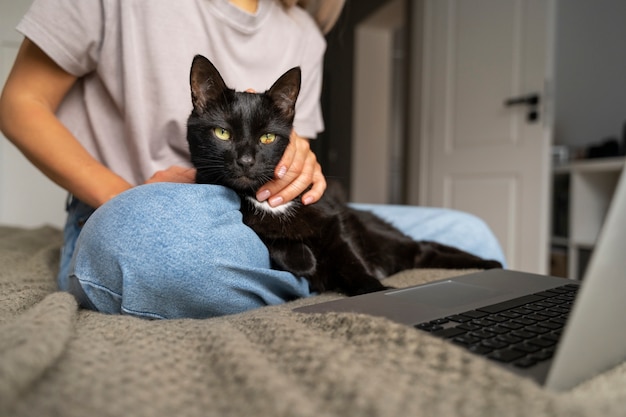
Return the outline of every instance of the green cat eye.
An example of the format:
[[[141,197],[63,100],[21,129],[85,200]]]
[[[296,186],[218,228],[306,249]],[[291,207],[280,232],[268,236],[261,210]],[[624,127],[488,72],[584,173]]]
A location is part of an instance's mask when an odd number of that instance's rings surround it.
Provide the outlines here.
[[[276,137],[276,135],[271,133],[267,133],[263,135],[262,135],[260,139],[261,143],[265,144],[269,144],[275,141]]]
[[[215,128],[214,129],[214,133],[217,138],[225,141],[230,139],[231,135],[229,131],[223,128],[217,127]]]

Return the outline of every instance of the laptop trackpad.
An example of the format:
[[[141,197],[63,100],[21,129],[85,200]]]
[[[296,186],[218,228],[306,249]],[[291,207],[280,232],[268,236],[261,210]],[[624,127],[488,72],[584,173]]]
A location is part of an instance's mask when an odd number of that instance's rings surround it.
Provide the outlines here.
[[[398,298],[409,302],[433,306],[442,308],[460,306],[477,302],[488,299],[500,293],[500,291],[490,288],[472,285],[460,282],[448,280],[440,282],[402,290],[387,292],[386,295]]]

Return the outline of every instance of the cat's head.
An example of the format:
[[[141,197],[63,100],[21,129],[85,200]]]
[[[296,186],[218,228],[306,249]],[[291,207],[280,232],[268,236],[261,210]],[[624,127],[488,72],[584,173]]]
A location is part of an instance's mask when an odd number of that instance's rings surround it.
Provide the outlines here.
[[[197,168],[196,183],[224,185],[246,195],[254,195],[260,187],[274,177],[274,171],[288,144],[295,112],[295,105],[300,87],[301,74],[299,68],[293,68],[284,74],[266,91],[262,93],[238,92],[227,87],[219,72],[209,60],[199,55],[193,59],[190,76],[191,93],[193,108],[188,120],[187,135],[193,165]]]

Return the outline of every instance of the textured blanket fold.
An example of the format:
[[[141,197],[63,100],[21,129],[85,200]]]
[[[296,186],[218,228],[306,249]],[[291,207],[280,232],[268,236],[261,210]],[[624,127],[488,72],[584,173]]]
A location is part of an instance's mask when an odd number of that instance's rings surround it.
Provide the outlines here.
[[[354,314],[302,314],[291,311],[296,306],[339,298],[339,294],[328,294],[236,315],[204,320],[148,321],[126,316],[111,316],[78,309],[72,296],[54,291],[61,233],[51,227],[32,230],[0,227],[0,416],[120,416],[456,416],[625,416],[626,408],[626,368],[624,364],[565,393],[556,394],[509,373],[480,358],[422,332],[379,318]],[[411,270],[389,278],[388,284],[400,287],[455,275],[465,271]]]

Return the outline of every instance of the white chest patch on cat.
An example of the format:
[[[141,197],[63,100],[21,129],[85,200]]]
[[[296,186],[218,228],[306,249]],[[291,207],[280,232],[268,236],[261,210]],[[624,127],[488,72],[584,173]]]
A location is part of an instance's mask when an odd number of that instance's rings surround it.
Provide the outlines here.
[[[261,213],[266,213],[275,216],[287,216],[291,215],[296,203],[292,201],[276,207],[271,207],[267,201],[260,202],[253,197],[246,197],[247,200],[252,203],[256,210]]]

